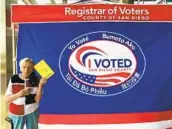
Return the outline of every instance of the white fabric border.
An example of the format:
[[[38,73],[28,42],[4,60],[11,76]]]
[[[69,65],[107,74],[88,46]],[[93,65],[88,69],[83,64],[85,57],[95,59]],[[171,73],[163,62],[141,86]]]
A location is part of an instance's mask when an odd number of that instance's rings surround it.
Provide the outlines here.
[[[39,129],[166,129],[172,127],[172,120],[167,120],[165,121],[154,122],[140,123],[124,124],[110,124],[94,125],[65,125],[59,124],[49,125],[43,124],[39,124]]]

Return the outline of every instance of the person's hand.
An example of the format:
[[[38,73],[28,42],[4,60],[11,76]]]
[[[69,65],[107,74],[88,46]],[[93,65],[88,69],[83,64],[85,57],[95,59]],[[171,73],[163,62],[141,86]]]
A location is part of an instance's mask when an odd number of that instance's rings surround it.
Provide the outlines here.
[[[20,97],[28,95],[30,90],[32,89],[29,87],[27,87],[23,89],[18,92],[18,93]]]
[[[41,78],[39,84],[40,85],[42,86],[46,84],[47,80],[47,78]]]

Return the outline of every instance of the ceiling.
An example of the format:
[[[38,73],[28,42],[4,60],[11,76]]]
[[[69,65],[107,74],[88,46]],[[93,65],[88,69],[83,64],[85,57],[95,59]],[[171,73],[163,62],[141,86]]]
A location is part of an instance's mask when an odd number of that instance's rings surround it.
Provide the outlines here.
[[[18,3],[21,4],[62,4],[62,0],[18,0]]]
[[[41,5],[45,5],[58,4],[67,4],[68,3],[69,4],[74,3],[80,1],[84,1],[84,0],[10,0],[6,0],[6,5],[7,9],[10,9],[11,5],[11,4],[15,4],[30,5],[37,4]],[[110,1],[114,3],[119,3],[120,0],[91,0],[90,1],[95,1],[96,2],[103,1]],[[89,0],[85,0],[86,1],[89,1]]]
[[[61,4],[67,2],[67,0],[6,0],[6,2],[7,6],[13,4]],[[70,1],[74,1],[74,2],[77,0],[68,0]]]
[[[10,9],[12,3],[13,4],[20,4],[24,5],[22,4],[26,5],[27,3],[27,5],[38,4],[42,5],[49,4],[47,5],[52,4],[58,4],[67,3],[67,0],[6,0],[6,5],[7,9]]]

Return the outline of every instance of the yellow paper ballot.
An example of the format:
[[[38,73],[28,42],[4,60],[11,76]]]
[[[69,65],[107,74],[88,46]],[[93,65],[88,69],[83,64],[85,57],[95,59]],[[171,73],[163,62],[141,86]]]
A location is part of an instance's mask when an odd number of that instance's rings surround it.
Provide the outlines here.
[[[43,77],[47,78],[47,79],[51,77],[54,73],[54,72],[47,63],[43,60],[41,60],[41,61],[37,63],[34,67],[37,72]]]

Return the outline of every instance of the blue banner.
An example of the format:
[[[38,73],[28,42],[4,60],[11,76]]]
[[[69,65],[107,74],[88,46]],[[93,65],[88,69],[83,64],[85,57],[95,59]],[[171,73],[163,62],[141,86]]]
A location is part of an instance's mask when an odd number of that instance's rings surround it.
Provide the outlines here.
[[[113,114],[134,113],[170,111],[172,108],[172,71],[171,67],[172,61],[172,25],[169,23],[163,23],[119,22],[74,22],[72,23],[50,23],[28,24],[20,24],[17,51],[17,61],[25,57],[31,57],[37,64],[40,60],[44,59],[48,65],[52,68],[55,73],[48,81],[44,88],[42,100],[40,104],[40,114],[47,114]]]

